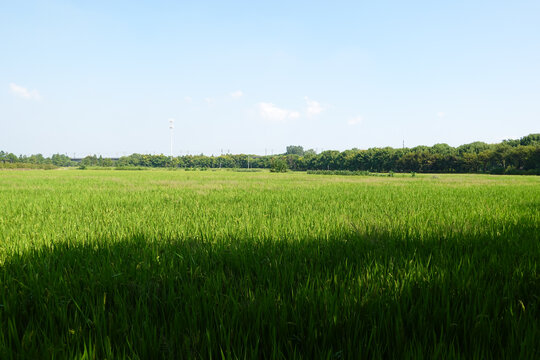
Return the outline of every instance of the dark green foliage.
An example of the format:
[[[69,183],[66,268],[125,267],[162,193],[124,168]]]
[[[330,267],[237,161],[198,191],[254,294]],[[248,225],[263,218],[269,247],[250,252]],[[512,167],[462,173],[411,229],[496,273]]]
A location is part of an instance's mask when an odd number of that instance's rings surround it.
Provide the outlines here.
[[[126,166],[119,166],[115,167],[115,170],[144,170],[149,168],[138,166],[130,166],[124,165]]]
[[[260,169],[250,169],[252,168],[248,169],[239,168],[237,169],[232,169],[236,172],[245,172],[243,173],[250,172],[248,173],[256,172],[260,172],[264,170]]]
[[[286,147],[286,155],[297,155],[302,156],[304,155],[304,151],[302,146],[295,146],[291,145]]]
[[[53,156],[52,154],[51,161],[53,165],[65,167],[72,166],[72,164],[71,160],[67,155],[59,154],[54,154]]]
[[[520,145],[526,146],[530,146],[531,145],[536,146],[540,145],[540,134],[530,134],[520,139]]]
[[[54,165],[49,163],[39,164],[34,163],[8,162],[4,163],[0,162],[0,169],[29,169],[50,170],[57,169],[58,167]]]
[[[280,158],[281,157],[276,157],[271,160],[271,166],[270,171],[273,172],[287,172],[288,168],[287,164],[284,159]]]
[[[322,175],[334,175],[355,176],[367,176],[374,175],[376,174],[372,174],[367,171],[360,171],[338,170],[309,170],[308,169],[307,174]]]
[[[436,144],[432,146],[418,146],[413,148],[395,149],[390,147],[380,148],[372,148],[365,150],[354,149],[341,152],[330,150],[317,154],[311,149],[305,152],[301,146],[288,146],[285,155],[263,156],[240,154],[215,156],[192,155],[173,157],[162,155],[152,155],[134,154],[116,159],[105,158],[95,155],[86,157],[79,162],[87,166],[120,167],[132,166],[137,167],[204,168],[259,168],[272,169],[272,164],[284,161],[288,169],[296,171],[317,170],[334,170],[382,172],[457,173],[537,174],[540,170],[540,134],[531,134],[518,140],[506,140],[498,144],[488,144],[481,142],[475,142],[454,148],[446,144]],[[11,163],[20,162],[36,164],[53,164],[59,166],[70,166],[76,164],[63,155],[54,154],[51,158],[44,158],[41,154],[17,157],[13,154],[0,152],[0,163]]]

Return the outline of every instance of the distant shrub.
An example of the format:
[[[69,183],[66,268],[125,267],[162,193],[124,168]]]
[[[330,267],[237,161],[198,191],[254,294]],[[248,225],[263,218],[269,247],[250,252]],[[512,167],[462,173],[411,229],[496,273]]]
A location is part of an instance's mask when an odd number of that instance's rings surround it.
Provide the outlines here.
[[[240,168],[236,168],[232,170],[235,172],[251,172],[249,173],[256,172],[261,172],[264,170],[260,169],[254,169],[252,168],[248,169]]]
[[[491,170],[489,174],[496,175],[540,175],[540,170],[538,169],[532,169],[526,170],[522,169],[518,169],[512,166],[509,167],[505,169],[503,168],[496,168]]]
[[[344,170],[308,170],[306,174],[323,175],[330,175],[353,176],[361,176],[384,177],[395,177],[395,172],[391,171],[387,173],[372,173],[368,171],[364,171],[360,170],[356,171]]]
[[[376,175],[366,171],[361,171],[339,170],[309,170],[308,169],[307,174],[322,175],[334,175],[355,176],[369,176]]]
[[[141,166],[140,166],[118,166],[113,169],[118,170],[146,170],[149,169]]]
[[[287,164],[284,159],[278,158],[273,158],[271,161],[271,167],[270,171],[273,172],[287,172],[288,168]]]
[[[516,168],[511,166],[506,169],[505,168],[504,174],[509,175],[521,175],[523,171],[523,170],[516,169]]]
[[[212,170],[213,172],[213,169],[209,167],[185,167],[187,168],[182,168],[186,171],[207,171]]]
[[[11,163],[5,162],[7,163],[0,162],[0,169],[35,169],[48,170],[57,169],[58,167],[52,164],[43,164],[21,163]]]
[[[490,174],[499,175],[500,175],[504,174],[505,170],[504,168],[495,168],[490,171]]]
[[[540,174],[540,170],[533,169],[525,170],[521,169],[517,169],[514,167],[509,167],[505,170],[504,174],[507,175],[538,175]]]

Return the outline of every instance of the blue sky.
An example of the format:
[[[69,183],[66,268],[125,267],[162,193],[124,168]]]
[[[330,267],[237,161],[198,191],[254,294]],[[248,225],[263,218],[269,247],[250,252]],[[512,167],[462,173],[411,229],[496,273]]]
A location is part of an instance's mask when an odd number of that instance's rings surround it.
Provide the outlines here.
[[[292,144],[320,150],[394,146],[410,146],[446,143],[454,146],[478,140],[492,142],[540,131],[540,1],[531,1],[237,1],[20,1],[2,1],[0,13],[0,149],[20,154],[30,153],[115,156],[133,153],[169,153],[168,118],[175,118],[174,155],[223,152],[265,154],[285,152],[285,146]]]

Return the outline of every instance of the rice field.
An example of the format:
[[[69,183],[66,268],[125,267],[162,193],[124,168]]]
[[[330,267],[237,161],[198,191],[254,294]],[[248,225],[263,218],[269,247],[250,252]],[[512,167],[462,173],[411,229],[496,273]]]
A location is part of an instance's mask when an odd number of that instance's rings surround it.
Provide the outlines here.
[[[472,175],[396,175],[392,177],[343,176],[288,173],[213,171],[16,170],[0,172],[0,358],[162,359],[191,358],[345,359],[354,358],[540,358],[540,177]]]

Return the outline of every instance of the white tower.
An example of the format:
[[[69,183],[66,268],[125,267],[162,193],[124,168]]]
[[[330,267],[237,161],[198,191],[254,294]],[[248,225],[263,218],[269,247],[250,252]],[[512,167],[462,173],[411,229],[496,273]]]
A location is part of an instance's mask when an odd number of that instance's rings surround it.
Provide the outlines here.
[[[174,119],[171,118],[167,121],[169,121],[170,137],[170,153],[171,159],[173,156],[173,137],[174,123]]]

